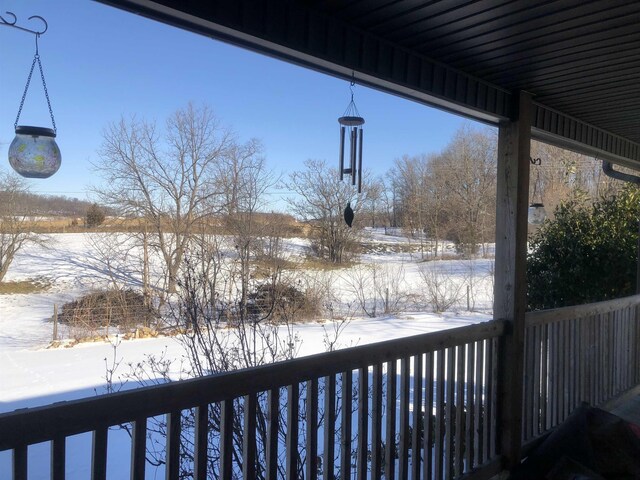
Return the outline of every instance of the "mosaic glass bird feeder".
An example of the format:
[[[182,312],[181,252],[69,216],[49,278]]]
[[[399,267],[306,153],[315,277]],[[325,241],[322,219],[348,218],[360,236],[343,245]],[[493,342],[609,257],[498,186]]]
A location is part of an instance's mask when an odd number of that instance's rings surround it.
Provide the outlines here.
[[[60,150],[55,140],[56,136],[56,126],[38,48],[38,39],[48,28],[47,22],[42,17],[36,16],[29,17],[30,20],[35,18],[44,23],[44,29],[39,31],[29,29],[16,25],[16,17],[10,12],[5,12],[13,17],[10,21],[0,16],[0,25],[10,26],[35,35],[35,53],[26,83],[14,125],[15,131],[15,137],[10,146],[8,154],[10,166],[19,174],[28,178],[47,178],[56,173],[61,166],[61,155]],[[33,74],[36,64],[38,66],[52,123],[52,128],[18,125]]]
[[[55,140],[56,135],[54,130],[49,128],[26,126],[17,126],[15,130],[16,135],[9,148],[9,162],[12,168],[21,175],[28,178],[48,178],[57,172],[61,164],[61,154],[58,146]]]
[[[543,223],[546,218],[546,211],[544,207],[544,204],[540,203],[531,203],[528,209],[528,223],[535,225],[539,225]]]

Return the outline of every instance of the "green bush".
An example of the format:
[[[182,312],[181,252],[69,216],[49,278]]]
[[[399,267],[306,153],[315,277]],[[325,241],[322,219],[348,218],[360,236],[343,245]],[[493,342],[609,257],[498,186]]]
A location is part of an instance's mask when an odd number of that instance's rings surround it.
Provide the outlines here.
[[[640,190],[634,186],[626,186],[617,196],[599,201],[590,206],[575,200],[558,206],[553,220],[546,221],[531,239],[527,265],[528,281],[528,302],[530,310],[545,309],[601,301],[633,294],[635,290],[638,232],[638,223],[640,212]]]

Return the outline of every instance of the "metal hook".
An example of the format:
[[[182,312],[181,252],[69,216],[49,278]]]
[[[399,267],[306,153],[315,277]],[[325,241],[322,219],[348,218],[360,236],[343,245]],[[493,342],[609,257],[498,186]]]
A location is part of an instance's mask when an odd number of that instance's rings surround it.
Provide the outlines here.
[[[46,20],[41,16],[35,15],[28,17],[28,20],[37,19],[43,22],[44,26],[44,29],[40,31],[30,29],[16,25],[17,19],[16,15],[12,12],[6,11],[5,14],[10,15],[14,20],[6,20],[4,17],[0,16],[0,25],[9,26],[26,32],[31,33],[37,36],[44,34],[48,29],[48,24]]]
[[[37,15],[33,15],[28,18],[28,20],[32,20],[32,19],[36,18],[44,23],[44,30],[40,31],[34,31],[28,30],[33,33],[34,33],[38,36],[39,36],[45,33],[48,29],[48,24],[46,20],[42,17]]]
[[[17,20],[17,19],[16,15],[11,12],[7,11],[5,13],[12,16],[13,17],[13,21],[8,21],[3,17],[0,14],[0,20],[1,20],[3,24],[10,26],[14,26]]]
[[[352,71],[352,78],[350,82],[351,100],[353,103],[354,95],[354,88],[356,84],[355,81],[355,73],[356,72]]]

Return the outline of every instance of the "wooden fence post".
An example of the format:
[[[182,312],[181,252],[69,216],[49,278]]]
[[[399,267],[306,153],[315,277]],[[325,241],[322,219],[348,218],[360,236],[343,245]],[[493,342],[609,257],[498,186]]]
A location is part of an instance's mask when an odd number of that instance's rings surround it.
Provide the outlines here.
[[[524,334],[526,303],[526,279],[527,225],[529,181],[531,122],[531,95],[520,91],[517,110],[509,121],[501,122],[499,127],[497,179],[496,242],[494,296],[494,318],[507,320],[507,330],[500,343],[498,363],[498,431],[497,442],[498,452],[504,456],[506,468],[513,468],[520,460],[521,454],[524,359]]]

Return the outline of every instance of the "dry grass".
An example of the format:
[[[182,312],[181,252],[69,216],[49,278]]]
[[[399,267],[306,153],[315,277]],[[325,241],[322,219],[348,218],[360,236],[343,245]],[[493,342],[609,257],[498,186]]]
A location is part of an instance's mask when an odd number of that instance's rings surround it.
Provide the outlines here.
[[[40,279],[30,280],[7,282],[0,282],[0,294],[29,294],[42,292],[48,289],[50,285],[47,281]]]
[[[350,268],[359,263],[354,261],[348,261],[340,263],[335,263],[322,259],[316,257],[306,256],[303,261],[297,264],[297,268],[302,269],[320,270],[325,271],[330,271]]]
[[[255,267],[254,276],[258,279],[262,279],[269,278],[276,269],[284,271],[289,270],[294,270],[298,268],[298,264],[296,262],[284,259],[279,259],[257,258],[252,263]]]
[[[84,226],[85,217],[60,217],[50,216],[26,221],[25,226],[37,233],[68,233],[101,232],[117,233],[122,232],[141,232],[145,230],[143,220],[139,218],[124,218],[107,216],[103,224],[90,228]],[[258,232],[266,226],[277,224],[277,230],[279,235],[285,238],[298,237],[305,237],[309,234],[308,226],[295,220],[292,216],[276,213],[258,213],[255,217]],[[228,230],[223,217],[212,217],[207,220],[204,229],[206,233],[227,234],[234,233]],[[195,227],[198,234],[203,231],[203,225]],[[170,231],[170,226],[167,224],[166,231]],[[146,231],[153,231],[148,225]]]
[[[308,256],[298,261],[279,259],[275,260],[271,259],[256,259],[253,263],[255,267],[254,275],[256,279],[264,279],[269,278],[276,268],[282,271],[317,270],[324,271],[331,271],[349,268],[359,263],[354,261],[344,262],[339,264],[330,262],[323,259]]]

